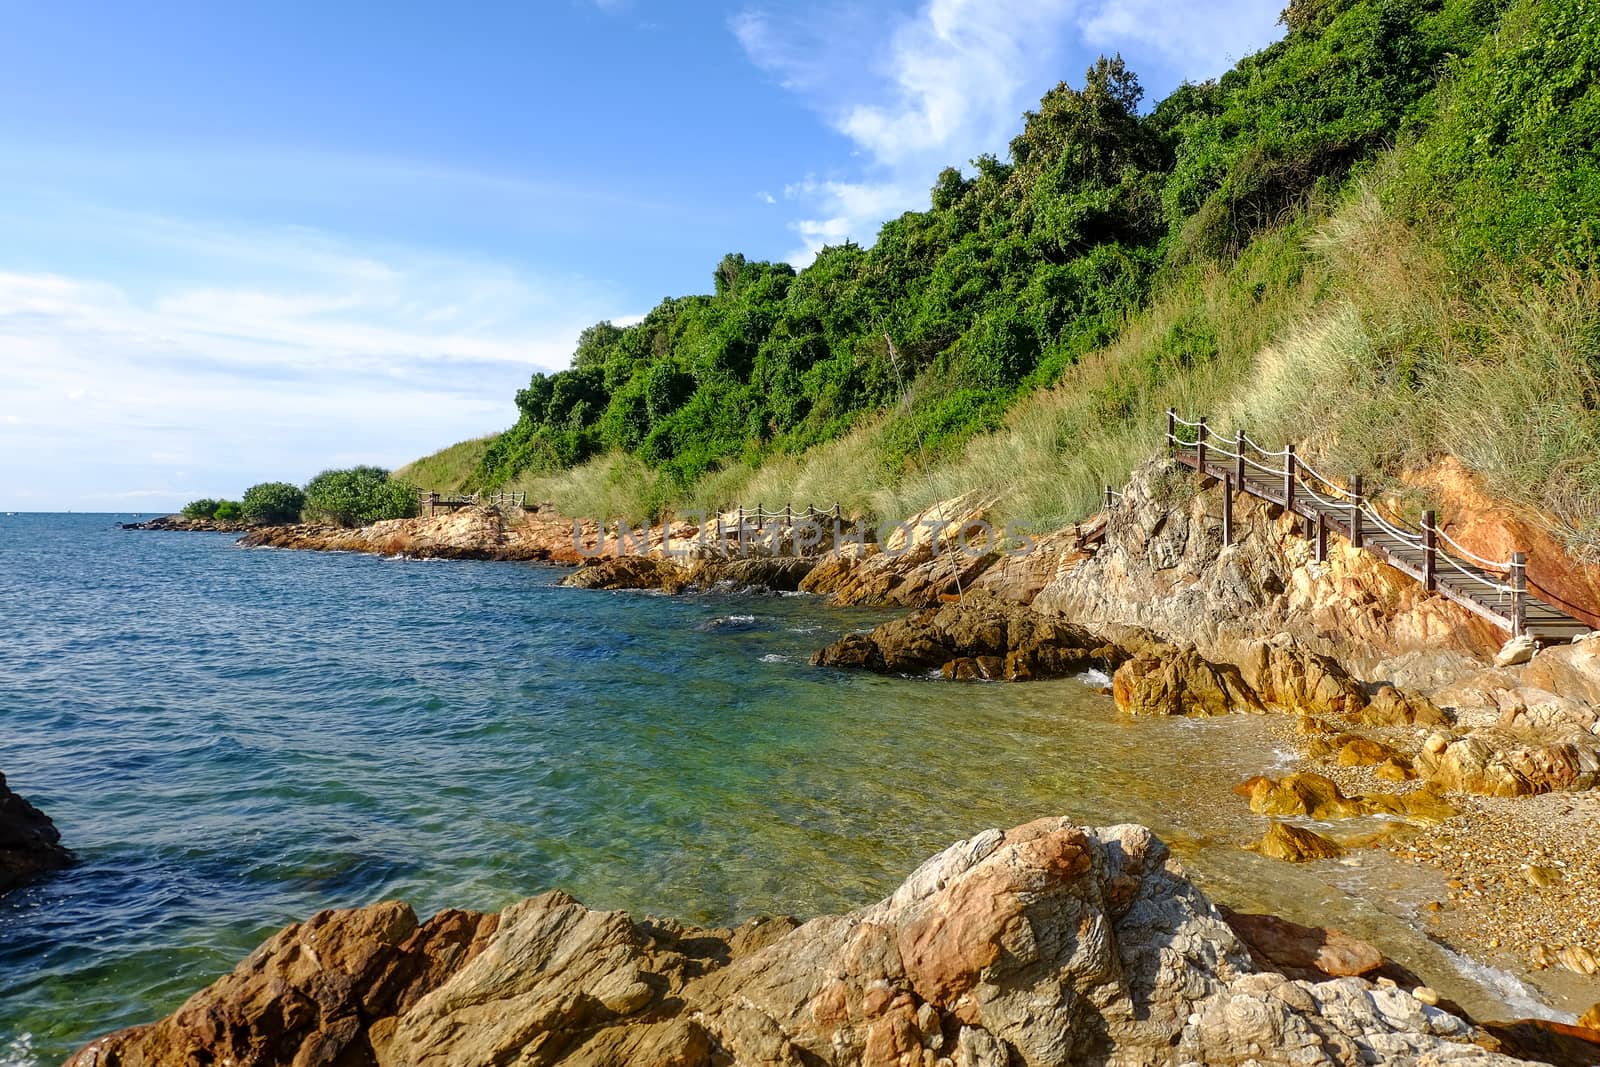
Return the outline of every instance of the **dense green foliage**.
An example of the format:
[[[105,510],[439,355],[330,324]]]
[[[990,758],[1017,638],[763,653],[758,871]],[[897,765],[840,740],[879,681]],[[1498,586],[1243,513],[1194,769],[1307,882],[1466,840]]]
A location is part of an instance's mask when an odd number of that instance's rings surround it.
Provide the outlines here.
[[[346,469],[326,470],[315,477],[305,486],[303,512],[306,519],[323,521],[345,526],[358,526],[385,519],[408,517],[417,514],[418,501],[415,488],[403,482],[390,479],[389,471],[373,466],[359,466]]]
[[[182,509],[183,516],[192,519],[216,519],[224,521],[234,521],[241,517],[240,506],[237,502],[207,498],[202,498],[191,502]]]
[[[270,524],[292,523],[298,521],[305,503],[305,493],[294,485],[283,482],[267,482],[251,486],[244,494],[240,505],[245,518],[253,523]]]
[[[1098,61],[1078,89],[1059,84],[1024,121],[1004,160],[988,156],[937,175],[927,208],[887,222],[873,247],[831,246],[803,271],[730,254],[715,267],[710,294],[667,299],[635,326],[596,325],[582,335],[570,370],[535,377],[517,396],[519,422],[484,448],[470,482],[490,489],[513,477],[550,498],[628,503],[631,514],[676,501],[850,499],[860,508],[909,507],[977,487],[1006,493],[1032,519],[1074,519],[1148,450],[1164,405],[1241,415],[1264,433],[1303,434],[1317,424],[1329,459],[1399,472],[1452,452],[1509,499],[1568,516],[1568,537],[1600,509],[1600,449],[1589,430],[1600,418],[1600,317],[1590,296],[1600,284],[1600,0],[1294,0],[1284,13],[1285,37],[1211,82],[1183,86],[1147,110],[1136,78],[1115,58]],[[1340,390],[1341,409],[1329,411],[1326,390]]]

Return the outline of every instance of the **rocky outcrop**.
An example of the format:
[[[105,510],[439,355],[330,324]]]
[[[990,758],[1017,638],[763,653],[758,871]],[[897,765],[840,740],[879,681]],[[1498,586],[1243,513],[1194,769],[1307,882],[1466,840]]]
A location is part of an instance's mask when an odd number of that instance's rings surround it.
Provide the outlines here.
[[[1467,1021],[1404,993],[1349,976],[1324,982],[1290,979],[1245,945],[1149,831],[1132,825],[1089,830],[1054,817],[961,841],[923,864],[887,899],[849,915],[751,922],[735,930],[704,930],[587,909],[563,893],[550,893],[514,905],[496,917],[450,912],[419,926],[403,904],[327,913],[284,931],[165,1020],[100,1038],[76,1054],[70,1067],[199,1063],[472,1067],[479,1064],[843,1065],[1001,1067],[1080,1064],[1510,1063],[1470,1042],[1480,1033]]]
[[[884,673],[921,674],[940,669],[950,679],[983,678],[1017,680],[1075,675],[1092,668],[1112,670],[1127,656],[1124,650],[1077,626],[1038,615],[1000,598],[974,594],[968,598],[882,624],[868,634],[849,634],[812,656],[813,665],[867,669]]]
[[[15,793],[7,786],[5,776],[0,773],[0,894],[41,874],[67,866],[73,861],[72,853],[60,844],[60,834],[50,819],[25,798]]]
[[[586,557],[579,551],[615,554],[614,542],[603,543],[594,524],[582,524],[575,538],[573,521],[553,513],[475,506],[426,517],[385,520],[357,529],[309,524],[255,528],[237,542],[244,547],[356,552],[413,558],[473,559],[576,564]]]
[[[1448,790],[1506,797],[1527,796],[1545,792],[1593,788],[1600,783],[1600,745],[1573,742],[1529,743],[1497,729],[1486,729],[1461,737],[1445,731],[1430,735],[1417,759],[1418,770],[1427,778]]]
[[[1113,678],[1113,694],[1119,708],[1132,714],[1217,716],[1239,711],[1263,712],[1265,708],[1255,692],[1244,680],[1239,669],[1229,664],[1212,664],[1192,649],[1141,652],[1118,667]]]
[[[1221,486],[1202,484],[1190,468],[1162,458],[1136,471],[1119,502],[1108,511],[1103,544],[1094,556],[1060,572],[1032,601],[1035,609],[1115,635],[1121,627],[1138,627],[1178,645],[1197,648],[1208,659],[1248,668],[1264,637],[1281,634],[1296,647],[1336,660],[1360,683],[1398,683],[1409,689],[1424,689],[1486,662],[1502,642],[1499,631],[1338,538],[1330,539],[1326,560],[1319,563],[1298,519],[1259,499],[1238,494],[1234,502],[1234,544],[1221,544]]]
[[[1233,792],[1248,799],[1252,811],[1256,814],[1274,816],[1302,816],[1318,820],[1343,819],[1366,815],[1388,815],[1425,823],[1441,821],[1457,813],[1440,795],[1436,786],[1426,786],[1401,795],[1382,793],[1348,796],[1329,778],[1313,772],[1296,772],[1277,780],[1264,776],[1255,776],[1236,787]]]
[[[193,532],[240,532],[252,529],[254,524],[239,520],[222,520],[211,518],[191,518],[178,513],[137,522],[119,524],[123,530],[139,530]]]

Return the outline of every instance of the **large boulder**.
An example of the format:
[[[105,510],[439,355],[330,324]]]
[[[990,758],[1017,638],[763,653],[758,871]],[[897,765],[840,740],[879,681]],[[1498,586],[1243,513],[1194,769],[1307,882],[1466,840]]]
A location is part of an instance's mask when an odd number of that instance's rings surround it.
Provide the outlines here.
[[[1210,662],[1193,649],[1143,650],[1118,667],[1113,678],[1113,694],[1119,708],[1132,714],[1219,716],[1237,711],[1260,712],[1265,710],[1263,703],[1235,666]]]
[[[73,860],[72,853],[60,844],[60,834],[50,819],[25,798],[15,793],[7,786],[5,776],[0,773],[0,894],[45,872],[68,866]]]
[[[1600,745],[1583,741],[1531,743],[1500,729],[1482,729],[1460,737],[1443,731],[1429,736],[1415,762],[1420,773],[1443,789],[1495,796],[1525,796],[1554,791],[1591,789],[1600,783]]]
[[[1151,832],[1137,825],[1090,829],[1054,817],[960,841],[923,864],[889,897],[870,907],[797,925],[791,920],[752,921],[735,930],[706,930],[588,909],[559,891],[524,901],[495,916],[448,912],[422,925],[399,903],[324,914],[285,930],[167,1019],[100,1038],[77,1053],[69,1067],[150,1067],[183,1064],[412,1067],[517,1064],[827,1067],[949,1064],[976,1067],[1093,1064],[1510,1063],[1468,1042],[1476,1033],[1465,1020],[1404,994],[1349,977],[1326,982],[1295,980],[1263,967]]]

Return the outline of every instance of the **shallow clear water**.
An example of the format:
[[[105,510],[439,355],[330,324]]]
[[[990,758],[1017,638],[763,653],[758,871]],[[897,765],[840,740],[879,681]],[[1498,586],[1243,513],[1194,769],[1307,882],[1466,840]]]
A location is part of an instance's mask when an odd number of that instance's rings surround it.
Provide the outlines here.
[[[442,906],[490,909],[558,885],[588,903],[722,924],[759,912],[815,913],[861,906],[887,893],[926,855],[979,830],[1061,813],[1091,824],[1144,821],[1164,834],[1218,899],[1366,934],[1432,978],[1452,965],[1412,929],[1418,907],[1438,886],[1370,852],[1355,866],[1288,867],[1236,849],[1263,828],[1229,787],[1274,760],[1262,720],[1131,721],[1080,680],[1014,685],[955,684],[814,670],[808,654],[847,629],[868,627],[886,615],[828,609],[810,598],[736,595],[679,598],[560,589],[561,569],[500,563],[390,561],[368,556],[235,549],[231,536],[118,531],[109,516],[0,516],[0,772],[53,818],[82,864],[0,900],[0,1064],[54,1063],[95,1034],[167,1013],[281,926],[320,909],[402,897],[424,915]],[[1472,1007],[1501,1001],[1461,977],[1437,983]]]

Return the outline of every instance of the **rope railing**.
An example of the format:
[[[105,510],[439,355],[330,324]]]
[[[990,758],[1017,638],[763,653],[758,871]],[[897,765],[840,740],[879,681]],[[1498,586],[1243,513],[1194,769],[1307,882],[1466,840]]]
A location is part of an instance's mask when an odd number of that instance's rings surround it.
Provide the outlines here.
[[[1293,444],[1272,451],[1238,428],[1230,435],[1217,434],[1204,416],[1193,421],[1179,417],[1174,409],[1168,409],[1166,439],[1170,447],[1190,453],[1196,468],[1225,480],[1231,488],[1244,489],[1305,516],[1308,536],[1316,533],[1318,561],[1323,558],[1329,518],[1347,531],[1353,547],[1365,547],[1367,521],[1381,540],[1372,546],[1403,569],[1418,568],[1426,589],[1441,589],[1458,598],[1466,595],[1460,587],[1439,586],[1437,568],[1442,561],[1452,582],[1462,580],[1493,594],[1494,606],[1478,601],[1479,609],[1506,620],[1514,633],[1522,633],[1526,623],[1526,556],[1515,552],[1510,560],[1492,560],[1470,550],[1441,529],[1432,511],[1424,512],[1420,528],[1397,515],[1385,513],[1362,488],[1359,476],[1342,485],[1299,457]],[[1231,491],[1223,499],[1223,544],[1233,543],[1233,512]],[[1121,497],[1107,485],[1104,498],[1107,508]]]

